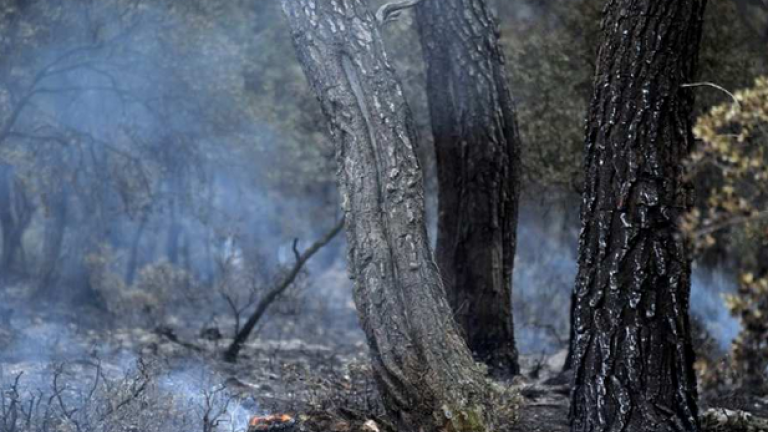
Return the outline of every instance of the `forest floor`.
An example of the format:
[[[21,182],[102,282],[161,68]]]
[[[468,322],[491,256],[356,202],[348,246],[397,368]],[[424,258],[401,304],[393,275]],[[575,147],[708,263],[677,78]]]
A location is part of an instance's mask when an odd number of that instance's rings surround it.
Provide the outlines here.
[[[174,392],[186,395],[216,388],[226,390],[230,427],[221,429],[232,431],[244,430],[251,415],[286,413],[298,417],[305,430],[340,432],[363,430],[373,431],[370,421],[376,422],[382,432],[387,430],[385,417],[377,398],[362,334],[349,320],[355,320],[350,304],[338,304],[330,310],[309,309],[291,318],[274,316],[271,323],[245,346],[237,364],[226,363],[220,358],[229,341],[214,328],[203,332],[165,326],[157,328],[125,328],[104,325],[108,320],[103,311],[86,306],[67,308],[54,304],[39,303],[30,309],[27,299],[9,294],[13,290],[4,290],[1,314],[5,323],[0,328],[0,386],[5,392],[22,372],[30,391],[43,391],[51,385],[44,378],[54,365],[79,365],[71,377],[73,381],[87,382],[97,367],[120,376],[148,358],[162,363],[164,372],[174,378]],[[521,357],[522,375],[503,385],[519,393],[523,402],[519,421],[511,430],[518,432],[556,432],[568,430],[568,378],[558,374],[565,359],[565,351],[552,355],[526,356]],[[748,411],[762,417],[768,417],[768,400],[730,394],[705,397],[703,408],[718,407]],[[323,325],[330,315],[340,325],[336,327]],[[189,411],[201,412],[196,406]]]

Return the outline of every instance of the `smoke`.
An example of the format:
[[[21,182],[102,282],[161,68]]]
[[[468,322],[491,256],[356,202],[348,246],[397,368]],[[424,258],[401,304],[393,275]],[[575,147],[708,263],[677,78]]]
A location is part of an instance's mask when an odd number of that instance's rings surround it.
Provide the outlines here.
[[[567,346],[568,340],[570,297],[577,270],[577,216],[563,208],[547,208],[532,202],[525,202],[519,223],[517,252],[514,269],[513,291],[513,301],[516,337],[519,350],[525,354],[552,353]]]
[[[127,333],[128,316],[154,307],[161,319],[150,326],[164,325],[179,315],[177,330],[195,338],[202,327],[213,324],[230,334],[229,306],[215,290],[225,280],[220,263],[231,257],[243,283],[241,294],[250,295],[251,284],[265,289],[294,258],[293,239],[301,250],[324,234],[338,216],[339,203],[333,181],[333,166],[318,110],[291,53],[289,31],[284,27],[275,2],[257,1],[247,8],[239,2],[181,2],[117,0],[94,2],[35,0],[19,17],[26,35],[6,46],[13,33],[0,15],[0,52],[5,66],[0,67],[0,126],[17,107],[9,96],[30,88],[32,93],[8,136],[0,136],[0,161],[15,167],[14,187],[24,188],[37,207],[11,270],[22,282],[0,281],[0,375],[0,385],[6,390],[18,373],[24,371],[22,383],[28,390],[50,392],[52,365],[63,363],[80,367],[71,370],[72,392],[85,393],[95,364],[100,361],[112,380],[134,379],[142,360],[134,339],[152,335]],[[570,296],[577,269],[577,216],[572,208],[548,208],[525,203],[519,226],[514,278],[514,312],[518,345],[523,354],[552,353],[567,346]],[[306,307],[267,324],[260,336],[278,338],[300,337],[334,345],[335,349],[362,345],[363,336],[358,324],[344,262],[344,242],[340,238],[307,265],[314,282],[303,279]],[[221,416],[223,429],[244,430],[249,416],[263,411],[253,399],[241,400],[224,388],[225,377],[204,361],[185,359],[166,362],[152,371],[157,417],[165,408],[200,423],[210,408]],[[693,278],[692,309],[724,349],[739,331],[738,322],[727,313],[721,295],[735,291],[734,279],[726,270],[697,268]],[[105,311],[105,291],[96,289],[85,261],[91,256],[105,261],[108,286],[135,289],[139,282],[158,288],[148,294],[157,303],[169,286],[147,270],[161,262],[187,273],[192,281],[170,294],[161,306],[150,302],[123,305],[126,314]],[[419,95],[418,124],[428,130],[422,85],[424,76],[414,47],[398,43],[401,63],[410,62],[406,86]],[[500,14],[524,19],[539,14],[542,7],[496,0]],[[436,204],[432,193],[428,198],[431,240],[435,239]],[[48,300],[78,295],[83,307]],[[408,39],[410,32],[390,36]],[[38,284],[45,273],[42,296]]]
[[[66,318],[62,321],[18,308],[8,320],[14,339],[0,351],[0,411],[5,414],[4,425],[12,430],[15,420],[29,418],[23,431],[45,431],[47,422],[56,421],[78,425],[78,429],[91,431],[172,430],[245,431],[251,416],[263,413],[255,399],[237,394],[226,388],[227,378],[205,360],[192,358],[186,355],[160,358],[155,356],[138,354],[133,345],[151,334],[98,332],[82,329]]]
[[[7,416],[3,418],[4,425],[12,430],[39,431],[49,430],[46,424],[53,422],[76,425],[76,429],[95,432],[149,430],[247,431],[250,417],[262,413],[254,399],[236,396],[225,387],[223,378],[201,364],[182,364],[169,367],[149,363],[142,359],[134,359],[132,364],[123,369],[101,358],[91,358],[75,363],[56,363],[34,367],[28,366],[20,371],[6,365],[0,365],[0,388],[4,397],[0,399],[0,407]],[[21,427],[18,423],[24,423],[24,429],[13,429]]]
[[[217,426],[222,430],[245,431],[252,416],[266,414],[252,397],[243,399],[237,397],[227,390],[224,384],[225,380],[222,376],[211,371],[209,367],[200,362],[186,361],[180,365],[176,365],[175,369],[160,378],[159,385],[161,392],[169,397],[173,398],[180,411],[187,411],[191,409],[201,424],[207,415],[218,419]]]
[[[727,351],[738,334],[741,330],[741,325],[738,319],[731,315],[724,302],[724,296],[737,293],[737,278],[726,269],[709,269],[696,267],[692,276],[691,299],[691,314],[698,318],[704,325],[709,334],[716,340],[723,351]]]
[[[550,354],[567,346],[570,324],[570,299],[577,272],[578,226],[578,216],[565,208],[538,206],[534,203],[526,203],[519,222],[517,254],[514,271],[514,290],[513,297],[515,326],[517,342],[522,353],[533,354],[546,353]],[[736,278],[728,270],[719,268],[709,269],[694,265],[691,290],[691,314],[699,319],[723,351],[727,350],[741,329],[739,321],[730,315],[724,301],[724,295],[736,293]]]

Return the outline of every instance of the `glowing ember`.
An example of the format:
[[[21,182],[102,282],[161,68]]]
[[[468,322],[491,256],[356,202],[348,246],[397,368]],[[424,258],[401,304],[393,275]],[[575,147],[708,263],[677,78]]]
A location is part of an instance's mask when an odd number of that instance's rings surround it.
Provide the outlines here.
[[[295,424],[295,419],[287,414],[282,414],[280,415],[255,416],[250,420],[248,432],[275,431],[289,431]]]

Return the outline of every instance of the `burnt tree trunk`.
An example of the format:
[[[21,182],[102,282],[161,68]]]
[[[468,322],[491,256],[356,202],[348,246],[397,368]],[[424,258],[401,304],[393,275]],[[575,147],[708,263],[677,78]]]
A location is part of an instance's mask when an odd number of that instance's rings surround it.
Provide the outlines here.
[[[574,384],[572,392],[571,431],[698,431],[697,396],[689,321],[690,265],[687,247],[679,231],[679,217],[692,203],[692,190],[684,180],[684,160],[692,148],[693,94],[683,85],[695,79],[705,0],[610,0],[605,10],[602,45],[599,53],[594,94],[587,121],[584,194],[578,273],[575,289],[573,356]]]
[[[354,295],[361,323],[368,339],[374,371],[384,403],[401,431],[484,431],[492,428],[491,410],[486,407],[489,389],[479,368],[474,362],[454,320],[428,242],[425,223],[422,172],[415,154],[417,143],[410,112],[403,95],[401,85],[388,61],[376,23],[363,0],[282,0],[300,62],[329,122],[331,136],[336,145],[338,180],[347,229],[349,273],[355,281]]]
[[[417,17],[427,69],[427,88],[436,153],[439,191],[438,230],[435,256],[456,319],[463,330],[469,346],[477,358],[487,364],[494,375],[518,374],[519,370],[513,328],[512,303],[512,272],[515,255],[519,189],[519,137],[514,104],[508,83],[504,55],[499,44],[499,33],[496,21],[484,0],[427,0],[417,6]]]

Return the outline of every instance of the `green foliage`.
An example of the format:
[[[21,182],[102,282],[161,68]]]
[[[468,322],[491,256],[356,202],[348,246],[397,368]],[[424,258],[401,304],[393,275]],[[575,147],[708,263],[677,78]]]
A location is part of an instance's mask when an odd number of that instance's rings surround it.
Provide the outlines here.
[[[709,170],[714,187],[709,191],[707,211],[695,209],[685,217],[683,227],[699,250],[709,248],[718,244],[718,234],[726,230],[742,242],[738,249],[752,252],[740,260],[741,282],[737,294],[726,297],[726,303],[731,313],[741,321],[742,331],[733,343],[730,362],[731,378],[736,384],[754,389],[765,386],[768,363],[768,269],[765,252],[768,245],[768,209],[768,161],[765,148],[768,119],[768,78],[758,78],[753,87],[737,92],[733,95],[734,101],[714,107],[708,114],[700,117],[694,131],[701,142],[690,161],[692,171]],[[714,382],[724,378],[722,370],[709,366],[705,374]]]
[[[741,321],[743,329],[733,344],[732,351],[732,359],[735,377],[741,387],[764,394],[768,393],[768,276],[758,279],[751,273],[747,273],[742,276],[741,285],[737,294],[727,297],[726,301],[731,313]]]
[[[483,418],[483,411],[481,407],[473,408],[454,409],[447,406],[442,406],[442,414],[443,418],[439,420],[438,424],[442,424],[441,432],[485,432],[489,430]]]
[[[761,231],[763,227],[761,223],[768,215],[764,207],[768,201],[768,156],[765,150],[765,126],[768,122],[768,79],[760,77],[752,88],[738,92],[734,95],[735,101],[717,106],[699,119],[694,131],[701,143],[691,157],[689,165],[694,175],[700,171],[708,170],[713,187],[709,192],[706,212],[696,208],[686,217],[685,229],[692,237],[698,247],[712,247],[716,242],[715,234],[719,231],[735,226],[739,228],[760,245],[765,241]]]
[[[542,9],[538,18],[530,21],[503,20],[502,33],[505,37],[504,46],[509,61],[513,91],[518,102],[519,123],[524,144],[522,160],[527,185],[570,191],[576,191],[581,187],[584,132],[583,125],[591,93],[602,1],[580,0],[576,2],[559,2]]]
[[[522,156],[527,187],[543,187],[563,191],[578,191],[581,187],[584,133],[584,122],[593,87],[594,65],[600,41],[600,23],[605,0],[577,0],[566,2],[531,2],[532,17],[503,16],[501,20],[503,41],[510,68],[513,90],[518,101],[519,122],[524,144]],[[753,34],[743,26],[733,25],[744,19],[732,2],[716,1],[709,4],[706,19],[704,39],[700,58],[702,79],[730,88],[747,86],[756,76],[766,72],[766,57],[763,47],[757,45]],[[702,112],[723,101],[723,94],[706,89],[697,89],[698,109]],[[697,184],[707,183],[705,179],[697,179]]]

